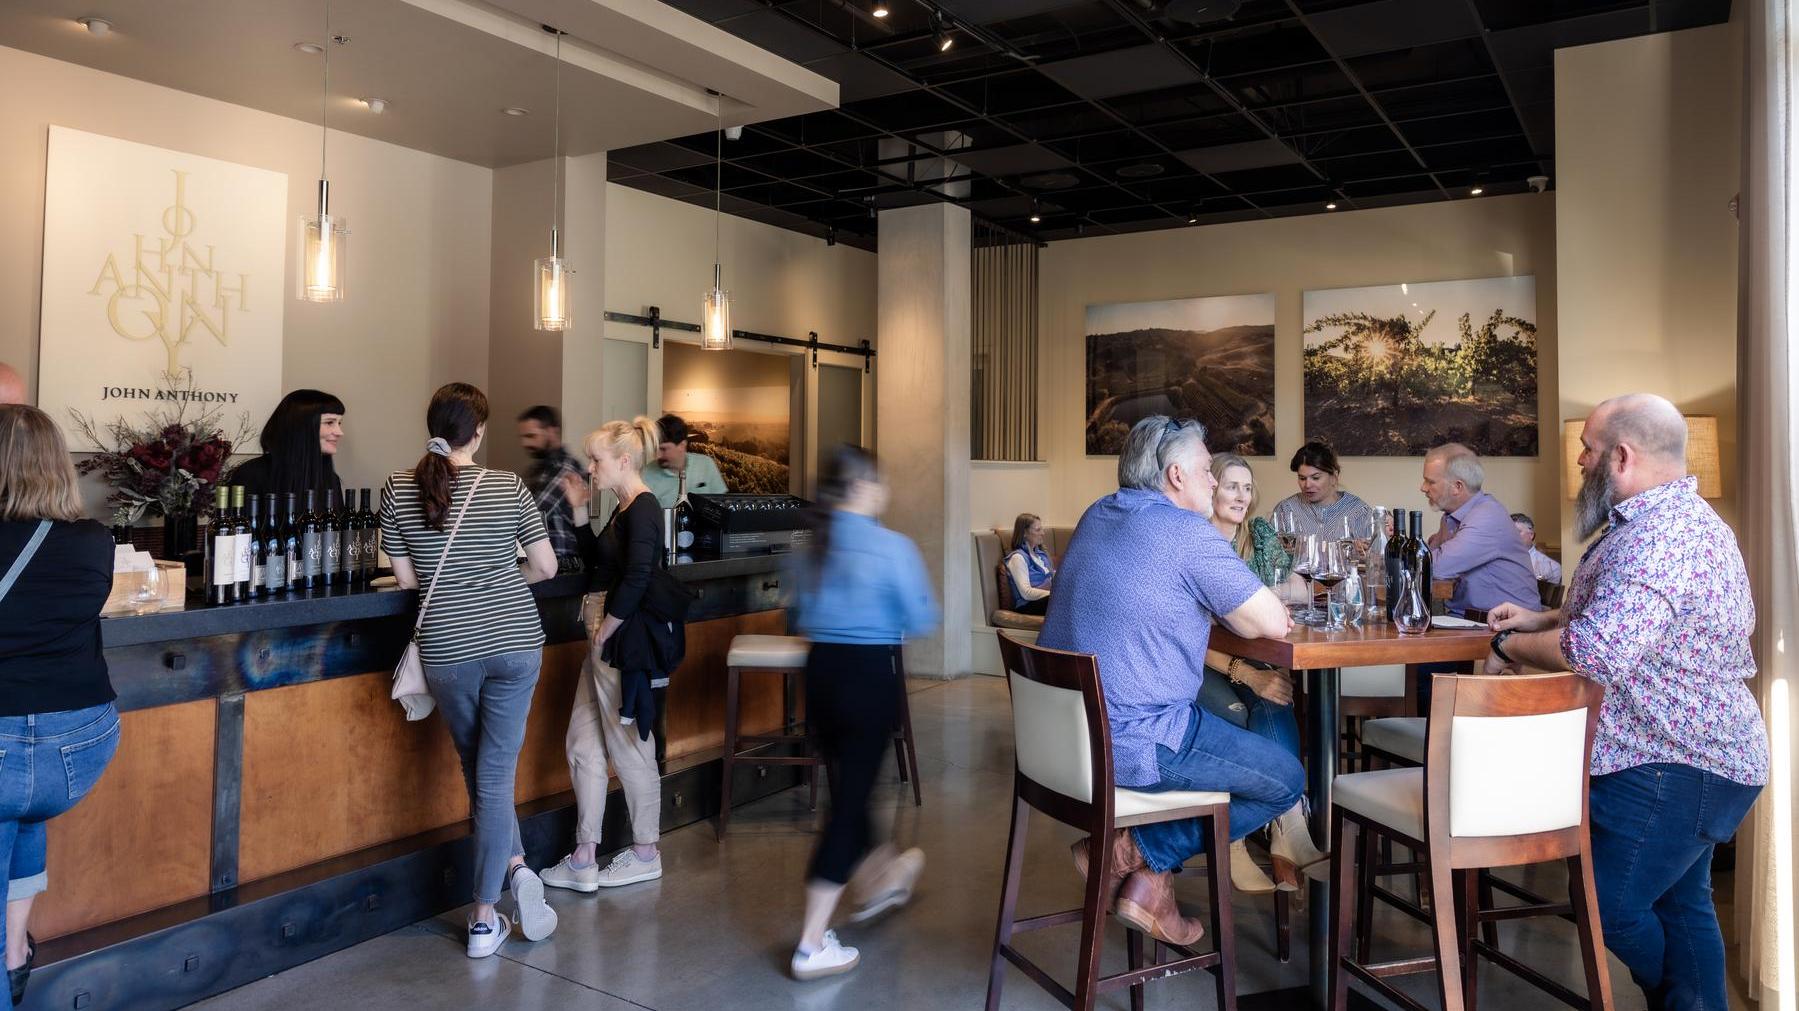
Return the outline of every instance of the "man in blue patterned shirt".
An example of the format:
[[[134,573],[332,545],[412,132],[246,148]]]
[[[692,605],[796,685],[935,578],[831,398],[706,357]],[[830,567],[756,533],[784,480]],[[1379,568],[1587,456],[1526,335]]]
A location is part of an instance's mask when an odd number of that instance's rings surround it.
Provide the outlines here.
[[[1191,790],[1230,792],[1230,836],[1240,839],[1294,806],[1303,788],[1303,772],[1296,758],[1276,743],[1204,713],[1195,703],[1205,671],[1206,648],[1214,619],[1245,637],[1283,637],[1292,627],[1286,608],[1258,579],[1209,521],[1215,486],[1201,424],[1154,415],[1135,424],[1119,456],[1119,491],[1096,502],[1083,514],[1062,564],[1039,641],[1044,646],[1096,655],[1111,728],[1116,785],[1144,791]],[[1203,934],[1201,922],[1181,916],[1173,895],[1172,872],[1206,848],[1198,818],[1120,830],[1111,841],[1113,867],[1105,892],[1120,920],[1165,942],[1190,945]],[[1073,847],[1077,866],[1085,875],[1089,846],[1084,840]]]

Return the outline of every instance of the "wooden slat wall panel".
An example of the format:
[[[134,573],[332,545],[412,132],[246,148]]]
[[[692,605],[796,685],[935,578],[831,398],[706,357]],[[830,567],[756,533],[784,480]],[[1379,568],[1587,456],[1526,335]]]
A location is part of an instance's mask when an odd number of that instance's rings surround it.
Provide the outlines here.
[[[30,932],[44,940],[207,894],[209,877],[215,701],[206,700],[122,714],[120,748],[95,788],[73,809],[48,824],[49,890],[33,905]]]

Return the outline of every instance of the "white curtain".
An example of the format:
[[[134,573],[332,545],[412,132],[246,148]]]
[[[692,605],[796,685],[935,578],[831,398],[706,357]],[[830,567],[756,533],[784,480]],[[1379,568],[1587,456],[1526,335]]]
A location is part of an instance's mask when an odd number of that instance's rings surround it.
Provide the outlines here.
[[[1799,686],[1799,541],[1795,537],[1799,497],[1795,495],[1794,392],[1798,386],[1791,328],[1799,322],[1799,313],[1789,313],[1789,302],[1799,291],[1799,237],[1791,233],[1799,158],[1795,158],[1793,0],[1748,0],[1746,17],[1743,186],[1739,206],[1741,263],[1739,386],[1741,405],[1742,543],[1759,615],[1755,645],[1760,671],[1755,687],[1771,724],[1779,724],[1774,710],[1777,682],[1786,681],[1790,727]],[[1792,971],[1796,956],[1794,936],[1782,936],[1781,922],[1792,924],[1790,872],[1783,887],[1774,863],[1777,833],[1792,841],[1794,830],[1790,817],[1780,824],[1772,789],[1766,790],[1740,834],[1735,925],[1747,991],[1767,1009],[1793,1008]],[[1792,740],[1774,740],[1774,760],[1789,769],[1795,761]]]

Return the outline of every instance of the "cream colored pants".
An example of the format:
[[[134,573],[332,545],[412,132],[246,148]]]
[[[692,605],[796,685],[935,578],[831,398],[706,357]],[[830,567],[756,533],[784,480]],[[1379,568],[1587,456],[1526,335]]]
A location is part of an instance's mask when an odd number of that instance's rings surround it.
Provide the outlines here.
[[[621,782],[631,823],[634,844],[652,845],[659,840],[660,800],[660,778],[654,756],[654,739],[640,739],[637,727],[623,725],[619,718],[621,687],[619,671],[599,661],[596,649],[590,649],[579,680],[566,740],[566,750],[577,801],[577,843],[600,843],[609,786],[608,762]]]

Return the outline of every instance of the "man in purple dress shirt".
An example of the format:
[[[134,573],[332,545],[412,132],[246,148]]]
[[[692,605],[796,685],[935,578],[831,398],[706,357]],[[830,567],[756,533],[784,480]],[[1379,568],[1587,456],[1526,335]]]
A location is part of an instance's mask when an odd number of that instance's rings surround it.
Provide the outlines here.
[[[1439,530],[1429,538],[1433,579],[1456,579],[1456,587],[1447,607],[1453,613],[1464,614],[1471,609],[1488,611],[1507,601],[1532,610],[1539,609],[1540,597],[1527,550],[1517,535],[1508,510],[1484,489],[1484,469],[1478,456],[1464,444],[1450,443],[1433,448],[1425,455],[1421,490],[1443,517]]]
[[[1606,688],[1592,754],[1589,812],[1594,866],[1604,939],[1646,993],[1651,1009],[1727,1009],[1723,942],[1711,897],[1710,866],[1714,845],[1730,839],[1768,778],[1768,742],[1759,707],[1745,682],[1757,673],[1749,642],[1756,617],[1742,557],[1733,533],[1700,496],[1685,466],[1686,423],[1675,406],[1658,396],[1635,394],[1604,402],[1588,418],[1581,439],[1582,486],[1577,502],[1577,536],[1594,539],[1576,569],[1563,611],[1539,613],[1513,604],[1500,605],[1489,616],[1496,633],[1486,668],[1490,674],[1517,665],[1578,672]]]

